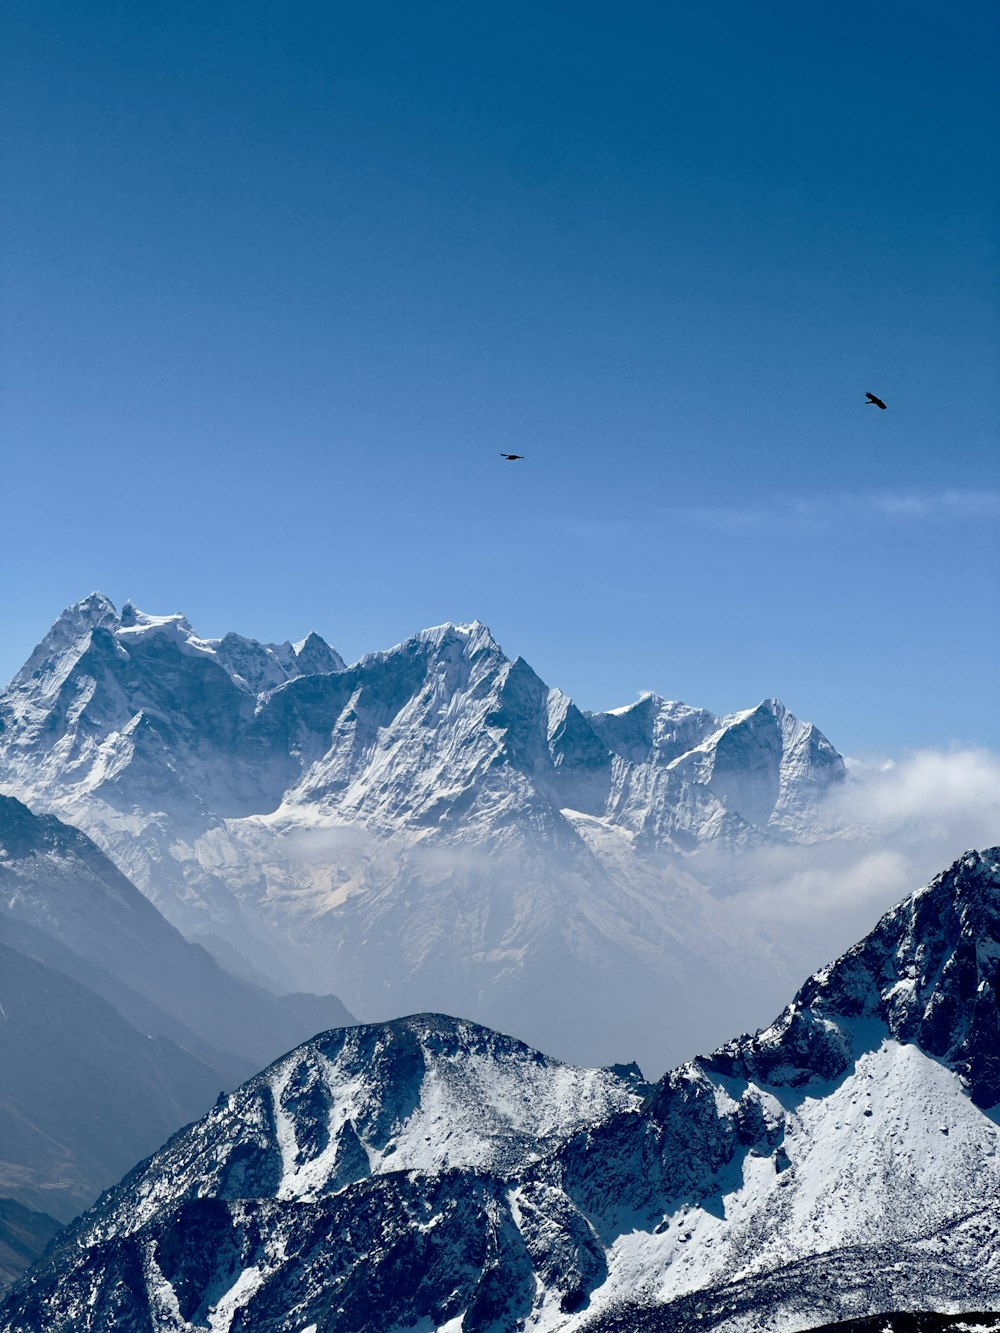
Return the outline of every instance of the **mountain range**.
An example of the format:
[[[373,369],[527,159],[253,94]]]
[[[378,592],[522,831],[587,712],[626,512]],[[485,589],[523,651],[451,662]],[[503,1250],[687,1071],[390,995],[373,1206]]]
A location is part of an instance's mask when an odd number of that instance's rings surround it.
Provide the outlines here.
[[[482,624],[439,626],[349,666],[317,634],[278,646],[236,636],[203,640],[181,615],[152,616],[95,594],[65,611],[0,698],[0,785],[8,793],[85,831],[177,929],[246,977],[279,990],[336,992],[352,1011],[370,1020],[418,1010],[448,1010],[515,1033],[568,1059],[598,1064],[624,1053],[659,1068],[718,1040],[723,1011],[767,1015],[790,983],[764,940],[738,926],[697,874],[702,849],[734,849],[821,837],[823,796],[844,781],[845,761],[814,726],[799,721],[775,699],[727,717],[647,694],[632,706],[585,714],[519,657],[510,660]],[[657,1012],[674,1016],[666,1034],[649,1022]]]
[[[681,1065],[650,1086],[635,1067],[577,1069],[469,1021],[430,1014],[322,1033],[267,1067],[136,1168],[57,1238],[48,1255],[15,1285],[0,1310],[3,1333],[101,1333],[110,1328],[152,1333],[210,1328],[215,1333],[358,1333],[410,1328],[466,1333],[522,1329],[636,1333],[701,1329],[709,1333],[792,1333],[893,1312],[1000,1309],[1000,848],[967,855],[885,915],[863,941],[809,979],[772,1024]]]

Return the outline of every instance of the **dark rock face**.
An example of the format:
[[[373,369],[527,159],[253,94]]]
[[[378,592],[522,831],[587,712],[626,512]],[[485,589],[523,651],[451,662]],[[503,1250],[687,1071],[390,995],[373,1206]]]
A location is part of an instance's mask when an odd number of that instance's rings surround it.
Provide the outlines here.
[[[972,852],[884,916],[869,936],[832,965],[809,979],[774,1025],[767,1032],[729,1044],[701,1063],[712,1072],[799,1087],[813,1079],[835,1079],[852,1064],[852,1048],[842,1019],[876,1019],[896,1041],[913,1043],[960,1074],[976,1106],[991,1107],[1000,1102],[1000,849]]]
[[[947,1333],[951,1330],[958,1330],[963,1333],[987,1333],[1000,1327],[1000,1315],[982,1312],[955,1314],[941,1314],[929,1312],[894,1312],[869,1318],[845,1321],[803,1331],[803,1333]]]
[[[60,1308],[76,1308],[86,1301],[89,1307],[84,1327],[89,1331],[121,1330],[125,1333],[159,1333],[150,1305],[140,1247],[137,1237],[129,1237],[124,1243],[116,1245],[97,1245],[83,1257],[79,1266],[56,1281],[41,1276],[36,1280],[27,1279],[17,1302],[16,1314],[8,1326],[11,1333],[33,1333],[51,1328],[72,1328],[72,1324],[63,1320]],[[35,1270],[40,1274],[46,1271],[44,1265]]]
[[[174,1291],[182,1318],[197,1324],[204,1321],[211,1298],[221,1296],[240,1273],[240,1244],[229,1209],[217,1198],[190,1199],[171,1213],[156,1238],[154,1249],[156,1264]]]
[[[313,1067],[303,1066],[296,1071],[283,1090],[280,1100],[281,1108],[296,1119],[297,1161],[300,1165],[322,1153],[328,1145],[330,1137],[329,1124],[331,1105],[329,1092]]]
[[[863,1321],[878,1311],[1000,1306],[1000,1135],[982,1110],[995,1054],[996,921],[1000,898],[1000,850],[971,854],[885,916],[867,939],[809,980],[773,1026],[673,1071],[641,1099],[635,1071],[575,1070],[477,1025],[432,1014],[322,1034],[247,1083],[133,1172],[65,1233],[0,1306],[0,1333],[101,1333],[115,1326],[167,1333],[162,1294],[169,1287],[184,1320],[243,1333],[367,1333],[460,1320],[463,1333],[510,1333],[531,1316],[568,1333],[747,1333],[748,1329],[809,1330],[847,1321],[849,1333],[869,1333]],[[931,1159],[935,1208],[922,1212],[913,1170]],[[896,1315],[899,1333],[939,1333],[944,1324]]]

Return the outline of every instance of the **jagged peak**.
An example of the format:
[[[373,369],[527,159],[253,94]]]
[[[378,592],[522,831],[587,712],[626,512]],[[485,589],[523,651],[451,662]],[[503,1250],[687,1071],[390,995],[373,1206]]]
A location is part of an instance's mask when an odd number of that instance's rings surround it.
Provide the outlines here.
[[[197,634],[186,616],[180,612],[163,615],[146,614],[129,597],[118,614],[107,595],[95,592],[64,610],[12,683],[36,688],[40,682],[45,693],[52,692],[89,646],[94,629],[108,629],[127,653],[151,638],[167,638],[184,654],[213,659],[242,691],[257,695],[299,674],[313,674],[344,670],[344,660],[313,630],[295,646],[289,641],[279,644],[265,643],[231,632],[220,638],[204,638]]]
[[[463,623],[446,621],[439,625],[424,629],[415,634],[410,641],[432,644],[438,646],[452,639],[464,640],[468,643],[470,650],[484,646],[500,647],[488,627],[477,619],[471,622]]]
[[[291,645],[291,650],[304,674],[325,674],[346,669],[344,659],[315,630],[311,630],[304,638]]]
[[[373,661],[384,661],[402,653],[410,653],[420,649],[429,649],[436,653],[450,645],[459,646],[463,655],[467,657],[478,651],[485,649],[503,657],[503,651],[487,625],[477,620],[465,623],[447,621],[418,631],[387,649],[370,652],[363,655],[357,665]]]
[[[760,701],[757,705],[728,714],[720,718],[720,725],[726,728],[735,726],[754,719],[773,719],[779,722],[787,716],[793,716],[779,698],[771,697]]]
[[[755,706],[720,717],[720,728],[725,729],[737,726],[748,721],[758,720],[766,722],[772,720],[780,727],[785,724],[814,734],[821,740],[829,744],[824,736],[813,723],[799,717],[777,697],[770,697],[763,700]]]
[[[102,628],[117,630],[119,621],[115,606],[105,594],[95,590],[80,601],[69,606],[59,615],[11,683],[15,686],[24,686],[34,682],[41,682],[45,691],[56,688],[76,658],[86,649],[94,630]]]
[[[290,644],[297,657],[309,649],[321,648],[333,651],[330,646],[317,631],[311,630],[303,638]]]
[[[89,629],[113,623],[116,627],[119,622],[118,614],[112,601],[102,592],[94,591],[86,597],[64,609],[53,623],[47,638],[64,628],[79,629]]]
[[[88,616],[97,619],[107,615],[116,615],[116,609],[112,601],[102,592],[95,590],[79,602],[64,610],[63,616],[72,615]]]
[[[702,1062],[707,1068],[776,1084],[799,1086],[815,1078],[836,1078],[858,1055],[852,1026],[874,1020],[890,1039],[913,1043],[960,1075],[976,1105],[989,1108],[1000,1101],[1000,847],[964,853],[953,865],[886,912],[870,933],[833,962],[814,972],[775,1021],[762,1031],[726,1044]]]
[[[623,717],[636,712],[637,710],[654,711],[667,701],[653,691],[642,690],[633,702],[607,710],[587,711],[586,716],[592,716]]]

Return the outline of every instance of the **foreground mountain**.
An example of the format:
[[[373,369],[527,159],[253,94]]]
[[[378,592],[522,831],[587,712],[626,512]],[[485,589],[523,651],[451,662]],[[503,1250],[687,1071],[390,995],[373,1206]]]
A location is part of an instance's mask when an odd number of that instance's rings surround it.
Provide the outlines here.
[[[315,634],[298,645],[263,645],[235,636],[201,640],[181,616],[153,617],[95,595],[65,612],[0,699],[0,780],[9,792],[86,830],[177,928],[227,961],[278,978],[285,988],[337,992],[354,1012],[374,1018],[417,1009],[451,1009],[551,1045],[574,1059],[598,1062],[624,1050],[660,1061],[675,1053],[649,1031],[648,1014],[671,1011],[685,1053],[719,1039],[718,1013],[728,999],[766,1015],[786,991],[764,944],[738,931],[685,859],[705,845],[734,848],[811,835],[819,798],[844,777],[844,762],[825,738],[773,700],[728,718],[649,695],[628,708],[586,716],[520,659],[509,660],[483,625],[444,625],[349,667]]]
[[[809,1331],[809,1333],[987,1333],[1000,1327],[1000,1315],[981,1312],[951,1314],[895,1312],[891,1314],[862,1319],[846,1321]]]
[[[867,939],[811,978],[772,1025],[675,1070],[649,1090],[634,1070],[573,1069],[476,1025],[432,1015],[323,1034],[270,1067],[143,1163],[62,1236],[53,1251],[16,1285],[0,1313],[4,1331],[215,1329],[251,1333],[352,1333],[410,1327],[469,1333],[525,1328],[640,1333],[650,1330],[790,1333],[890,1311],[1000,1310],[1000,1129],[1000,848],[964,858],[886,915]]]

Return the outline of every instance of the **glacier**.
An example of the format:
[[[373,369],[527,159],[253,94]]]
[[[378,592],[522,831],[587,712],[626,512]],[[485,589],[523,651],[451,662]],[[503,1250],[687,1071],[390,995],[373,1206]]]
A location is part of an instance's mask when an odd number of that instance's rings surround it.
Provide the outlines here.
[[[0,789],[85,831],[178,929],[233,968],[280,989],[337,993],[353,1013],[373,1019],[421,1009],[459,1012],[585,1064],[627,1056],[656,1069],[719,1041],[737,1011],[766,1017],[794,975],[763,934],[735,918],[698,875],[697,856],[705,848],[731,851],[822,837],[822,799],[845,780],[844,760],[824,736],[773,699],[725,717],[649,694],[624,709],[587,714],[541,680],[522,657],[508,658],[484,624],[440,625],[349,666],[314,633],[296,644],[261,644],[234,634],[203,640],[180,614],[155,617],[95,594],[65,611],[0,698]],[[654,1016],[670,1014],[668,1038]]]

